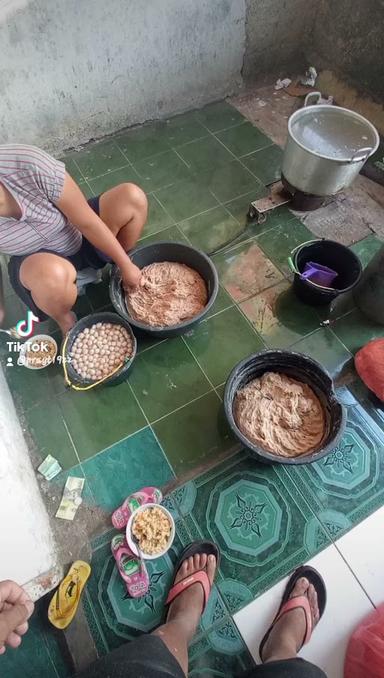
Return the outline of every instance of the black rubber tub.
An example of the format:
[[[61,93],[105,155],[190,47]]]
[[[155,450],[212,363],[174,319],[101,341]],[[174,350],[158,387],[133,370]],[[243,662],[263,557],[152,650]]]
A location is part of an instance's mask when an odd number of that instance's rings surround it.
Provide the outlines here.
[[[112,386],[123,382],[127,377],[127,375],[132,366],[137,350],[137,342],[129,323],[118,315],[110,312],[99,312],[84,317],[78,321],[66,336],[63,343],[62,352],[64,358],[69,359],[74,341],[77,337],[85,328],[89,328],[98,322],[111,323],[124,327],[129,333],[131,337],[133,350],[130,359],[126,361],[119,371],[97,386]],[[70,362],[66,362],[66,367],[68,378],[73,387],[77,387],[81,390],[95,383],[93,380],[83,378],[79,375]]]
[[[361,262],[355,253],[347,247],[334,241],[324,239],[302,244],[292,254],[293,269],[295,273],[293,287],[296,294],[303,302],[312,305],[325,305],[330,303],[340,295],[352,289],[359,282],[362,272]],[[308,280],[303,279],[299,276],[304,270],[306,263],[311,261],[328,267],[339,274],[332,284],[332,288],[321,287]]]
[[[202,312],[191,319],[177,325],[162,327],[153,327],[138,321],[131,317],[125,302],[125,295],[121,283],[121,277],[119,269],[115,267],[111,270],[110,289],[110,299],[117,313],[136,329],[160,338],[173,337],[185,333],[202,320],[214,303],[218,292],[218,276],[214,265],[208,256],[202,252],[186,244],[174,242],[162,241],[148,245],[142,245],[129,253],[130,258],[140,269],[149,264],[167,261],[182,263],[197,271],[205,281],[208,293],[208,302]]]
[[[270,350],[253,354],[236,365],[229,376],[226,384],[224,396],[224,407],[227,419],[232,430],[239,441],[247,448],[258,461],[271,464],[275,463],[296,465],[310,463],[319,460],[336,447],[344,431],[346,419],[346,412],[344,407],[337,399],[334,392],[332,379],[318,362],[306,355],[289,351],[277,350]],[[261,376],[267,371],[283,373],[293,378],[308,384],[314,391],[322,403],[326,417],[326,432],[320,447],[311,453],[293,458],[285,458],[271,453],[249,441],[239,430],[233,417],[233,405],[235,396],[238,390],[254,379]]]

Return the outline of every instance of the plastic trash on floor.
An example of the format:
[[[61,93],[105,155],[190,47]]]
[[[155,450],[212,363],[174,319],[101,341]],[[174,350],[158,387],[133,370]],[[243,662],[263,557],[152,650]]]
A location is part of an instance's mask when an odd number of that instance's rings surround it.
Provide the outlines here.
[[[344,678],[384,678],[384,604],[381,604],[378,608],[368,615],[363,620],[351,636],[347,649],[344,667]]]

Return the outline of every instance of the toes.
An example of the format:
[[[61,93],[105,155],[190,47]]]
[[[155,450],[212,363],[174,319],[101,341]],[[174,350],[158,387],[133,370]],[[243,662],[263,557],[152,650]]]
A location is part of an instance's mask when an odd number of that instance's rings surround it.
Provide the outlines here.
[[[311,583],[308,588],[308,592],[307,593],[310,606],[314,622],[315,622],[316,624],[319,619],[320,614],[319,616],[318,600],[316,591],[313,585]]]
[[[204,569],[206,568],[207,562],[208,557],[207,554],[201,554],[200,559],[200,564],[199,569],[203,570]]]
[[[210,555],[207,559],[207,573],[210,583],[213,584],[214,577],[216,568],[216,559],[214,555]]]
[[[15,631],[19,636],[25,635],[25,634],[28,630],[29,626],[27,621],[16,628]]]
[[[305,595],[308,589],[309,585],[309,580],[304,577],[300,577],[297,581],[291,593],[290,597],[294,597],[298,596]]]
[[[196,571],[200,569],[200,554],[195,554],[193,558],[194,564],[194,570]]]
[[[21,642],[21,638],[17,633],[13,632],[11,632],[6,639],[6,644],[10,647],[15,649],[20,646]]]

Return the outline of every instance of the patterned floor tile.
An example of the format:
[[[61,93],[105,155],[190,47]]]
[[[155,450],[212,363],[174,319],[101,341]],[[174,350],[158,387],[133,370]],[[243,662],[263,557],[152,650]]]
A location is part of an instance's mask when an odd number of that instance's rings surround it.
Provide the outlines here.
[[[301,303],[291,289],[291,284],[284,281],[275,286],[270,288],[240,304],[241,309],[269,348],[286,348],[319,327],[319,319],[314,309]]]
[[[173,495],[192,539],[207,538],[218,544],[221,552],[220,575],[217,585],[232,614],[241,608],[250,598],[254,598],[330,542],[329,538],[283,468],[255,463],[246,453],[240,453],[178,489]]]
[[[240,302],[277,283],[282,280],[283,276],[274,265],[264,254],[255,242],[252,241],[233,248],[221,254],[216,255],[213,259],[218,271],[221,283],[236,302]]]
[[[337,338],[332,331],[326,328],[322,328],[296,343],[291,346],[293,350],[310,356],[322,364],[334,379],[352,362],[352,357],[350,353]]]
[[[237,157],[243,156],[265,147],[272,145],[272,141],[257,128],[248,122],[244,122],[243,124],[218,133],[216,135],[219,140]]]
[[[242,123],[244,122],[244,118],[238,110],[226,102],[218,102],[209,105],[196,112],[196,118],[206,127],[212,132],[217,132]]]
[[[301,244],[314,239],[313,233],[296,218],[290,219],[287,224],[282,224],[273,229],[264,233],[257,238],[258,244],[265,253],[275,264],[282,271],[287,274],[291,272],[288,262],[288,258],[294,248]],[[271,222],[268,216],[269,224]]]
[[[151,430],[148,427],[119,442],[88,460],[82,463],[82,469],[97,505],[104,510],[113,511],[131,493],[144,486],[157,486],[161,487],[174,478],[172,470],[166,459],[162,450]]]
[[[46,618],[46,601],[41,601],[37,605],[33,616],[29,622],[29,631],[23,638],[21,646],[15,650],[8,648],[5,655],[1,657],[1,675],[5,678],[53,678],[70,678],[73,674],[73,667],[62,632],[56,631],[48,625]]]
[[[288,473],[301,493],[333,539],[339,536],[384,504],[384,438],[383,429],[379,427],[361,405],[348,409],[347,427],[340,443],[328,456],[314,463],[299,467],[289,467]]]
[[[266,185],[279,180],[281,176],[281,168],[283,152],[280,146],[272,145],[264,149],[262,149],[244,157],[242,161],[263,184]]]
[[[77,165],[85,179],[92,179],[124,166],[128,164],[127,160],[113,140],[107,140],[88,145],[84,150],[78,152],[75,157]]]
[[[128,384],[125,382],[119,385],[81,393],[70,391],[57,397],[66,426],[69,430],[80,460],[84,460],[92,456],[145,426],[146,422]]]
[[[241,359],[264,348],[264,345],[260,338],[253,330],[237,308],[232,307],[217,314],[209,319],[204,321],[185,335],[185,341],[209,378],[215,386],[226,380],[231,370]]]
[[[172,184],[183,179],[188,179],[190,173],[186,165],[172,149],[165,152],[148,158],[138,160],[134,162],[133,166],[139,177],[139,185],[147,192],[153,191]]]
[[[201,182],[208,187],[220,202],[224,203],[244,194],[252,191],[253,196],[252,201],[258,194],[262,194],[264,187],[238,160],[234,160],[223,165],[201,174]]]
[[[202,676],[209,678],[226,678],[229,676],[241,676],[245,670],[251,669],[254,665],[253,661],[233,621],[228,617],[224,623],[193,643],[190,648],[189,675],[190,678],[199,678]]]
[[[185,344],[182,338],[178,337],[164,345],[161,343],[145,351],[138,356],[135,363],[135,368],[130,378],[130,384],[148,420],[152,422],[182,406],[211,390],[211,386],[191,353]]]
[[[333,330],[338,337],[352,353],[355,353],[362,347],[372,339],[379,338],[384,336],[384,329],[383,325],[372,323],[360,310],[356,309],[350,313],[337,320],[333,325]]]
[[[164,137],[165,123],[156,122],[133,129],[119,135],[114,138],[116,144],[127,158],[132,163],[169,150],[169,146]]]
[[[241,233],[242,228],[239,224],[227,211],[224,207],[219,206],[180,223],[179,228],[188,239],[192,245],[200,249],[209,254],[223,247],[229,243]]]
[[[373,234],[368,236],[362,240],[356,243],[351,246],[351,250],[355,252],[359,257],[361,261],[364,268],[365,268],[376,253],[384,246],[384,242],[380,240]]]
[[[178,222],[205,211],[217,205],[218,202],[208,188],[201,185],[197,177],[189,180],[180,182],[171,187],[165,188],[155,192],[155,195],[161,204],[175,221]]]
[[[215,392],[211,392],[180,409],[157,422],[153,426],[154,431],[163,449],[177,476],[192,470],[202,464],[213,461],[223,453],[233,448],[234,444],[224,414],[221,401]]]

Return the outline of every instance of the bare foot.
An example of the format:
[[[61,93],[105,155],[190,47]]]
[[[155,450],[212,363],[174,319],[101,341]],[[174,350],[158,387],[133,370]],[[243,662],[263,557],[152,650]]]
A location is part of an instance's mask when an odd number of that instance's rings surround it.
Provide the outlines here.
[[[306,620],[304,611],[301,607],[287,612],[274,625],[264,646],[261,659],[265,663],[267,662],[295,657],[302,646],[306,631]],[[313,585],[309,583],[308,579],[301,577],[296,583],[291,593],[290,598],[301,596],[307,596],[311,611],[313,628],[318,622],[320,617],[316,590]]]
[[[190,638],[192,638],[199,622],[203,609],[204,596],[202,587],[200,583],[196,583],[187,589],[172,602],[169,608],[167,622],[172,622],[176,621],[183,625],[185,631]],[[217,563],[214,555],[198,554],[184,561],[178,571],[175,580],[175,584],[189,576],[200,570],[206,570],[209,581],[212,587],[214,579]]]

